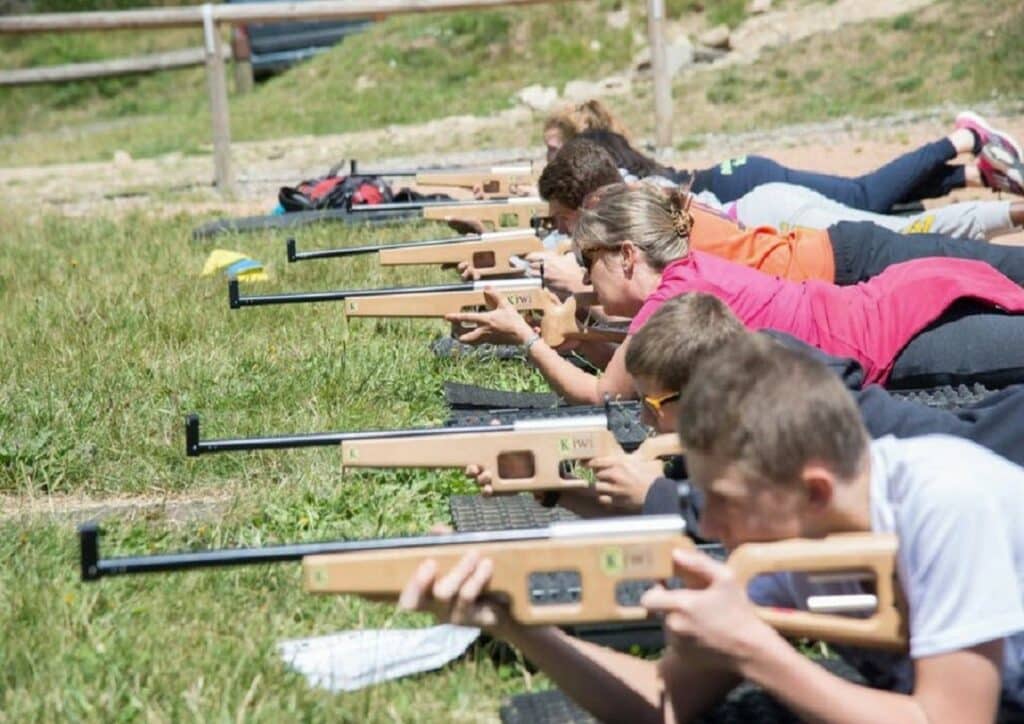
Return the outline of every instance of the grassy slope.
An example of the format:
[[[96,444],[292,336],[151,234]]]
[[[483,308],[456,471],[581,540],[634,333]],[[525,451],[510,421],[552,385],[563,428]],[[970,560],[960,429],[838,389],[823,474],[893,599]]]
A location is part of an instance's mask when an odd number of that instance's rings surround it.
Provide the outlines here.
[[[472,14],[433,15],[390,19],[313,61],[260,86],[254,94],[231,100],[233,138],[243,140],[350,131],[463,113],[486,114],[511,106],[513,93],[532,82],[560,85],[575,77],[597,78],[624,69],[633,53],[632,28],[617,32],[606,27],[603,15],[615,2],[603,0]],[[937,104],[954,98],[963,103],[1019,99],[1024,88],[1024,5],[1018,0],[994,5],[978,0],[943,0],[917,15],[854,26],[770,53],[756,65],[685,76],[675,83],[676,127],[681,144],[691,132],[745,130],[783,123],[814,121],[850,114],[864,117]],[[175,151],[194,153],[209,147],[204,74],[198,69],[145,77],[47,87],[0,90],[0,126],[10,133],[32,133],[0,140],[0,165],[108,158],[118,148],[139,156]],[[47,38],[0,39],[0,56],[14,67],[54,53],[55,41]],[[649,134],[652,128],[649,88],[639,84],[634,95],[611,100],[638,133]],[[105,50],[110,37],[87,36],[68,44],[61,57],[73,57],[76,46],[89,58]],[[137,38],[116,35],[119,53],[133,43],[172,43],[170,35],[138,34]],[[736,22],[731,0],[708,4],[706,23],[722,18]],[[197,35],[182,30],[172,41],[180,45],[197,44]],[[630,2],[637,29],[642,29],[640,3]],[[437,148],[449,147],[451,140],[438,138]],[[358,78],[371,86],[355,91]],[[693,4],[683,0],[679,12]]]
[[[1024,2],[987,3],[982,0],[942,0],[916,14],[849,26],[838,31],[815,36],[795,46],[770,50],[756,64],[702,73],[676,81],[674,88],[676,141],[685,147],[688,134],[760,130],[779,125],[820,121],[849,115],[868,118],[915,108],[925,108],[952,101],[968,106],[978,102],[1018,102],[1024,93]],[[646,99],[639,104],[630,99],[613,101],[613,105],[637,132],[651,134],[653,127]]]
[[[233,139],[241,140],[350,131],[466,113],[486,114],[511,106],[515,92],[534,81],[561,84],[573,78],[610,72],[625,65],[632,54],[632,30],[609,30],[596,3],[577,2],[504,11],[399,17],[379,24],[367,33],[347,39],[342,46],[260,86],[253,95],[233,99],[231,109]],[[129,127],[117,126],[82,134],[73,130],[45,140],[0,144],[0,164],[47,162],[65,158],[103,158],[119,147],[141,156],[176,150],[193,152],[209,142],[204,71],[197,69],[147,78],[114,80],[128,91],[112,101],[83,82],[78,110],[66,111],[53,103],[53,90],[40,87],[0,91],[0,126],[14,131],[57,131],[86,117],[99,122],[137,112],[141,117]],[[372,88],[355,90],[359,77]],[[569,27],[575,29],[571,36],[554,32]],[[135,97],[138,110],[123,107]]]
[[[54,219],[14,224],[0,266],[5,313],[0,328],[5,364],[0,379],[0,492],[28,497],[63,493],[216,496],[234,496],[225,513],[202,525],[174,525],[159,511],[109,523],[112,550],[142,551],[196,545],[217,545],[413,533],[446,518],[446,496],[467,486],[459,475],[421,472],[339,475],[336,452],[330,449],[192,459],[183,455],[183,414],[200,410],[210,436],[434,424],[442,421],[441,380],[452,379],[534,389],[540,381],[520,365],[439,361],[427,352],[427,344],[443,327],[442,323],[358,320],[347,330],[336,305],[228,311],[223,277],[197,277],[211,244],[188,242],[189,219],[162,222],[134,216],[118,224]],[[429,678],[429,687],[405,682],[339,698],[312,690],[276,660],[274,641],[318,632],[408,622],[386,606],[302,596],[296,567],[116,581],[85,588],[76,581],[74,542],[69,524],[0,522],[0,551],[9,564],[0,575],[0,628],[6,633],[0,656],[0,720],[80,719],[111,720],[141,713],[160,719],[227,719],[244,709],[256,719],[330,718],[351,721],[467,719],[494,712],[503,691],[524,686],[518,665],[494,666],[486,656]],[[260,287],[297,289],[418,283],[445,278],[439,273],[382,271],[369,261],[285,264],[279,237],[222,239],[217,245],[246,251],[270,264],[275,281]],[[300,235],[309,248],[367,238],[334,226]],[[406,229],[414,239],[438,228]]]

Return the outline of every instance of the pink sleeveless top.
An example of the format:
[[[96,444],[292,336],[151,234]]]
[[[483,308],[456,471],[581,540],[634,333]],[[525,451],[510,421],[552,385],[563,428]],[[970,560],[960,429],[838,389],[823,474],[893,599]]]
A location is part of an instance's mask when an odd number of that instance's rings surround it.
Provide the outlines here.
[[[921,258],[893,265],[866,282],[842,287],[822,281],[790,282],[703,252],[691,251],[689,255],[673,262],[664,269],[659,287],[647,298],[629,328],[634,334],[667,299],[689,292],[706,292],[723,300],[747,327],[755,330],[768,328],[786,332],[832,355],[856,359],[864,367],[866,382],[884,383],[899,353],[915,335],[934,321],[958,299],[972,299],[1007,312],[1024,312],[1024,289],[982,261],[948,258]]]

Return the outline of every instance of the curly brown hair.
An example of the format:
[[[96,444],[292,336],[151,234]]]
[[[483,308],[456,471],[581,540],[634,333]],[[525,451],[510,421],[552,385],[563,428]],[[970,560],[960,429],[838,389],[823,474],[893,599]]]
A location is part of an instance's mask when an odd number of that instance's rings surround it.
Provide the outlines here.
[[[554,200],[571,209],[579,209],[587,195],[600,187],[622,181],[618,169],[611,157],[602,147],[591,141],[581,138],[576,138],[563,146],[552,161],[544,168],[538,183],[538,189],[542,198],[549,201]]]

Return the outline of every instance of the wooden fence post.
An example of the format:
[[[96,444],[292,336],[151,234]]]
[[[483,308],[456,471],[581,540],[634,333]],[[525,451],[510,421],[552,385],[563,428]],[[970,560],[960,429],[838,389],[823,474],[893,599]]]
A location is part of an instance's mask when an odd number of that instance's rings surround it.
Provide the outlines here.
[[[672,101],[671,78],[668,73],[664,33],[665,5],[664,0],[648,0],[648,22],[649,42],[651,53],[651,64],[654,88],[655,124],[655,145],[659,153],[672,149]]]
[[[206,65],[213,136],[215,183],[219,191],[226,194],[234,191],[234,179],[231,167],[230,150],[230,132],[227,87],[221,40],[218,27],[213,18],[213,6],[205,3],[202,7],[206,60]]]
[[[251,45],[247,28],[235,24],[232,28],[232,61],[235,83],[235,92],[240,95],[246,94],[252,91],[254,83],[253,71],[251,59]]]

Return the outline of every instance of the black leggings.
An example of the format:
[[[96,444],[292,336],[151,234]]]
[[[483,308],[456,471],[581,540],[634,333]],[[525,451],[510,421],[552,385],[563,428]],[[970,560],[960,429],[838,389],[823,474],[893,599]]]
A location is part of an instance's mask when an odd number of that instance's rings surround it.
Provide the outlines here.
[[[918,334],[904,347],[897,358],[885,387],[893,389],[909,389],[938,386],[979,383],[991,388],[1000,388],[1024,381],[1024,315],[1004,314],[968,299],[954,305],[934,323]]]
[[[957,155],[956,149],[947,138],[926,145],[903,155],[867,174],[851,178],[789,168],[763,156],[745,156],[726,161],[716,166],[694,172],[691,189],[695,192],[710,191],[723,203],[737,200],[758,185],[773,182],[783,182],[804,186],[851,207],[886,214],[897,204],[942,196],[966,184],[964,166],[947,164]]]
[[[985,261],[1017,283],[1024,284],[1024,248],[956,238],[938,234],[902,234],[869,222],[841,222],[828,228],[835,260],[835,285],[852,285],[875,276],[891,265],[910,260],[928,257],[950,257]]]

